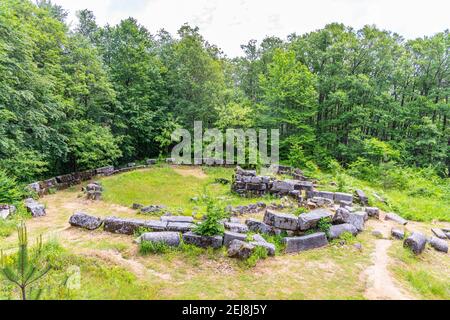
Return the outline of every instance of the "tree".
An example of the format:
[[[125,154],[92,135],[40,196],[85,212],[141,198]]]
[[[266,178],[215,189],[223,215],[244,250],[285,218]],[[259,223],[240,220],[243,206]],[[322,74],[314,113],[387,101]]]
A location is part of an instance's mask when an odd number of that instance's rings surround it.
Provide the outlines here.
[[[315,137],[313,122],[316,111],[316,100],[315,79],[313,74],[301,63],[296,61],[294,52],[281,49],[276,49],[273,59],[273,62],[269,64],[267,76],[260,75],[260,83],[263,93],[262,103],[260,107],[263,115],[262,124],[266,124],[270,127],[280,128],[282,141],[285,147],[292,145],[294,141],[298,143],[308,152],[312,151],[313,144]]]
[[[42,237],[39,238],[35,252],[33,257],[31,259],[28,250],[28,245],[27,230],[25,225],[22,221],[18,228],[19,250],[17,254],[17,262],[16,267],[14,270],[7,262],[2,250],[1,255],[1,266],[0,271],[6,279],[20,288],[22,300],[26,300],[30,295],[36,299],[40,298],[41,290],[36,291],[36,294],[33,295],[33,291],[31,285],[35,283],[45,276],[50,271],[51,267],[46,264],[40,265],[40,259],[42,247]]]

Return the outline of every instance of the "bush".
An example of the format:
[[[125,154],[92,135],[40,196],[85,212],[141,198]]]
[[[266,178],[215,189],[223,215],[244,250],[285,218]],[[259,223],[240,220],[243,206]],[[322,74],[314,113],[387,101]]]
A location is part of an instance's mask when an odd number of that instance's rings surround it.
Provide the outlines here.
[[[212,199],[208,197],[205,201],[207,202],[207,208],[206,219],[202,222],[195,228],[194,232],[200,235],[207,236],[223,235],[225,230],[221,220],[225,218],[226,216],[224,209],[217,205]]]
[[[317,225],[317,229],[324,233],[328,236],[329,235],[329,231],[332,224],[332,222],[331,218],[327,217],[326,218],[322,218],[318,221]]]
[[[4,170],[0,170],[0,203],[12,204],[19,202],[22,198],[24,193],[20,188],[14,178],[8,176]]]

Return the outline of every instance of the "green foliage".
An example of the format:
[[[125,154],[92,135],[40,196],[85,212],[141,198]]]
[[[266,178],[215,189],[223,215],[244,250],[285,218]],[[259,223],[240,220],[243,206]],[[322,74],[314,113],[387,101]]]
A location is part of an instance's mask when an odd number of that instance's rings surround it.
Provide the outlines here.
[[[215,201],[208,197],[206,200],[207,205],[205,219],[195,228],[194,232],[200,235],[206,236],[210,236],[223,235],[225,230],[221,220],[225,218],[226,216],[224,209],[219,206]]]
[[[317,225],[317,229],[325,233],[328,237],[330,226],[331,228],[332,223],[331,218],[327,217],[328,218],[322,218],[318,221]]]
[[[71,139],[69,143],[69,156],[73,163],[75,168],[79,170],[85,170],[90,168],[106,166],[111,164],[122,155],[122,154],[117,145],[117,143],[109,128],[100,126],[86,121],[78,121],[70,123],[71,131]]]
[[[298,215],[309,212],[310,210],[308,208],[304,207],[300,207],[296,208],[294,212],[293,213],[293,214]]]
[[[266,248],[259,246],[257,248],[256,246],[253,252],[250,256],[250,257],[245,260],[244,263],[245,266],[250,268],[255,267],[259,260],[265,259],[268,257],[267,250]]]
[[[13,204],[17,202],[21,199],[23,195],[23,191],[21,189],[18,185],[14,178],[9,177],[6,172],[0,169],[0,204]]]
[[[42,239],[39,238],[37,246],[32,257],[29,256],[27,233],[26,225],[23,223],[18,227],[19,249],[16,259],[16,266],[15,270],[7,261],[7,259],[1,251],[1,266],[0,270],[3,276],[10,282],[17,286],[20,290],[22,300],[27,300],[27,297],[31,297],[35,299],[39,299],[41,292],[41,290],[34,292],[31,286],[45,276],[50,271],[50,267],[46,262],[42,263],[41,257],[42,243]]]
[[[348,232],[343,232],[345,233],[341,234],[339,238],[334,241],[335,242],[339,242],[337,243],[343,242],[347,245],[351,245],[355,243],[356,242],[356,238],[354,237],[352,233]]]

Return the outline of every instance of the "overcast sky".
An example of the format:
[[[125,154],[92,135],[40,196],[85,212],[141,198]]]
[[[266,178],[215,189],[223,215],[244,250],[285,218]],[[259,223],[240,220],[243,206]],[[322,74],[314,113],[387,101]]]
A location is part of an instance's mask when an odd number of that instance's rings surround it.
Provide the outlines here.
[[[396,32],[408,39],[436,33],[450,28],[450,0],[444,0],[296,0],[105,0],[52,0],[70,11],[69,22],[76,23],[75,11],[87,8],[94,12],[100,25],[117,23],[122,19],[133,16],[153,33],[162,28],[174,34],[183,23],[187,22],[192,25],[200,27],[200,32],[209,42],[218,45],[230,58],[242,54],[240,46],[252,39],[262,40],[266,35],[274,35],[285,39],[287,35],[294,32],[300,34],[318,29],[332,22],[340,22],[358,29],[367,24],[375,24],[380,28]]]

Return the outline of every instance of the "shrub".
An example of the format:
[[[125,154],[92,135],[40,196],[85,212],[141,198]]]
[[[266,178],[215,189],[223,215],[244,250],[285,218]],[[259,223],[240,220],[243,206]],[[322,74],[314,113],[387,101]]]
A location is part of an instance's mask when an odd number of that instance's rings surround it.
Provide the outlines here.
[[[327,217],[326,218],[322,218],[318,221],[317,225],[317,229],[324,233],[328,236],[329,235],[329,231],[332,224],[331,222],[332,222],[331,218]]]
[[[23,193],[14,178],[8,176],[4,170],[0,170],[0,203],[4,203],[11,204],[18,202],[22,199]]]
[[[195,228],[194,232],[200,235],[207,236],[223,235],[224,231],[224,227],[221,222],[226,216],[224,209],[217,205],[212,199],[208,197],[205,201],[207,202],[206,219],[202,222]]]

